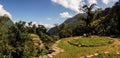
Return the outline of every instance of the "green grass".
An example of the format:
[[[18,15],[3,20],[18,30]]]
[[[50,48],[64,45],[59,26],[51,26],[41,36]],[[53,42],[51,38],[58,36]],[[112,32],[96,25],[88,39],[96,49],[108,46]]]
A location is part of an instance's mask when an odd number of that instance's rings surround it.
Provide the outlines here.
[[[83,45],[83,44],[87,46],[92,45],[101,45],[108,44],[111,40],[107,38],[101,37],[84,37],[82,38],[74,39],[70,41],[69,42],[73,44],[79,45],[79,44]]]
[[[39,46],[39,43],[38,42],[40,41],[40,37],[36,34],[30,34],[31,39],[32,37],[32,41],[33,41],[35,46]]]
[[[102,53],[108,51],[112,51],[117,52],[115,51],[120,51],[120,47],[116,46],[116,44],[112,43],[114,44],[110,44],[105,46],[93,47],[80,47],[74,46],[69,44],[68,41],[73,40],[73,38],[81,38],[79,37],[70,37],[72,38],[68,38],[62,39],[60,43],[58,43],[58,47],[59,47],[65,50],[65,52],[63,53],[57,54],[59,55],[54,56],[54,58],[80,58],[82,56],[89,55],[97,53]],[[106,37],[100,37],[101,39]],[[87,40],[88,40],[90,39],[85,39]],[[97,38],[99,38],[98,36]],[[84,39],[86,38],[82,38]],[[96,42],[96,41],[95,40],[95,42]]]
[[[120,55],[119,55],[115,53],[111,53],[113,52],[106,54],[101,54],[97,56],[93,57],[94,58],[119,58],[120,56]]]
[[[33,41],[40,41],[40,39],[38,35],[34,34],[30,34],[30,36],[31,36]]]

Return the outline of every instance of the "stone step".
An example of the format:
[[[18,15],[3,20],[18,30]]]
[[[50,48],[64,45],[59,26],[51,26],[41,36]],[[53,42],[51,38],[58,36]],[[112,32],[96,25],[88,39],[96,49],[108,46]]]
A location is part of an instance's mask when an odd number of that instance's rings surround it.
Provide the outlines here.
[[[50,58],[52,58],[54,56],[51,54],[46,55]]]
[[[43,56],[39,56],[38,58],[53,58],[53,56],[58,54],[62,52],[64,52],[64,50],[58,47],[57,48],[57,44],[61,41],[60,40],[58,41],[54,44],[53,45],[51,48],[51,50],[52,50],[56,51],[51,53],[52,54],[48,54]]]
[[[94,56],[98,56],[100,54],[96,53],[95,52]]]
[[[47,57],[49,56],[46,55],[42,56],[42,58],[49,58]]]
[[[82,58],[87,58],[85,56],[81,56],[83,57],[79,57]]]
[[[50,54],[55,55],[57,54],[54,52]]]

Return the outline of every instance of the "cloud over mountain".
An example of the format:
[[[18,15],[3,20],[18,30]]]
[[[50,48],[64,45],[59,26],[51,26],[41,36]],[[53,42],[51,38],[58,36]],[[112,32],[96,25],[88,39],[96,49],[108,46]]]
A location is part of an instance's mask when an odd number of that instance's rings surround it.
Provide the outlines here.
[[[78,12],[82,13],[82,11],[79,11],[79,8],[84,5],[87,4],[86,2],[88,2],[89,6],[90,5],[94,3],[97,4],[98,2],[98,0],[51,0],[52,2],[60,5],[71,10],[75,11],[76,13],[80,13]],[[106,5],[110,3],[117,2],[119,0],[99,0],[103,2],[102,3],[106,4]]]
[[[34,21],[32,24],[34,24],[39,25],[39,24],[44,26],[45,28],[49,29],[55,26],[54,24],[47,24],[39,23]]]
[[[0,16],[6,15],[11,18],[12,18],[11,14],[6,10],[2,7],[4,6],[0,4]]]
[[[41,24],[43,25],[48,29],[49,29],[55,26],[54,24]]]
[[[79,13],[79,10],[78,10],[80,6],[83,6],[84,4],[84,0],[51,0],[52,2],[60,5],[64,7],[74,11],[78,13]]]
[[[62,12],[64,13],[60,13],[60,17],[63,18],[71,18],[72,16],[67,12]]]
[[[102,0],[103,3],[107,5],[108,4],[113,2],[117,2],[119,0]]]

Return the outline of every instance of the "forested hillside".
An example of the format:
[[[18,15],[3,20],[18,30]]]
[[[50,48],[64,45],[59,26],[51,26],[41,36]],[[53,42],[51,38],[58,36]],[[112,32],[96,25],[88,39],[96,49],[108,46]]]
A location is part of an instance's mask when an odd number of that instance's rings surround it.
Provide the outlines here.
[[[13,23],[9,17],[5,16],[1,16],[0,19],[0,58],[30,58],[37,57],[41,55],[44,55],[50,53],[49,49],[50,45],[48,44],[53,43],[54,43],[55,40],[53,36],[51,36],[46,32],[46,28],[42,25],[38,25],[38,26],[34,24],[31,23],[33,22],[26,23],[25,21],[21,21],[14,23]],[[31,37],[32,35],[30,34],[36,34],[35,36]],[[42,45],[44,47],[39,47]],[[34,41],[35,39],[36,41]],[[37,43],[37,47],[36,45]],[[36,39],[37,37],[37,40]]]
[[[8,32],[8,28],[12,26],[13,24],[13,23],[10,19],[10,18],[4,15],[3,17],[0,17],[0,33],[4,33]]]
[[[83,52],[89,52],[90,51],[88,47],[89,47],[95,52],[93,48],[95,47],[102,46],[105,50],[104,45],[107,45],[114,43],[113,44],[115,45],[110,45],[110,49],[114,50],[114,48],[119,51],[120,49],[117,47],[120,46],[119,41],[119,39],[115,39],[115,43],[113,39],[113,38],[104,37],[101,40],[102,36],[111,36],[116,37],[120,36],[120,0],[119,1],[115,3],[112,7],[106,8],[105,9],[99,8],[95,10],[94,9],[95,6],[97,6],[96,4],[86,5],[79,9],[81,12],[81,10],[85,12],[84,13],[80,13],[71,18],[67,19],[66,21],[59,25],[56,24],[55,27],[51,28],[48,32],[47,29],[46,30],[45,26],[41,25],[33,24],[33,22],[27,22],[23,21],[13,22],[11,18],[10,19],[7,15],[1,16],[0,17],[0,58],[30,58],[39,57],[39,58],[45,55],[45,57],[52,57],[58,54],[59,53],[64,52],[67,54],[66,56],[69,54],[73,54],[73,56],[69,55],[72,58],[77,55],[75,55],[76,52],[78,57],[82,55],[77,54],[82,51]],[[69,39],[65,39],[66,37],[70,37],[70,41]],[[76,51],[72,50],[76,47]],[[97,35],[97,37],[95,36],[89,36],[92,35]],[[83,40],[82,43],[80,43],[81,39]],[[79,51],[79,46],[82,49],[80,50]],[[98,51],[100,49],[96,49],[97,53]],[[73,36],[79,36],[78,38]],[[101,35],[101,37],[98,36]],[[61,49],[62,47],[64,49]],[[100,51],[102,51],[101,48]],[[79,40],[74,40],[77,39]],[[71,53],[66,53],[69,52]],[[77,41],[77,45],[76,43]],[[58,48],[57,46],[58,44]],[[105,46],[107,47],[109,46]],[[61,48],[59,48],[60,46]],[[85,38],[87,39],[84,39]],[[108,39],[105,39],[106,38]],[[119,45],[116,45],[117,44]],[[85,47],[85,50],[84,49]],[[92,54],[92,51],[91,52]],[[55,53],[52,53],[53,52]]]
[[[95,10],[96,11],[90,11],[97,5],[92,4],[94,5],[91,5],[90,9],[87,5],[83,6],[83,10],[85,10],[86,14],[90,14],[89,15],[82,14],[81,13],[76,15],[76,16],[73,17],[68,19],[63,23],[59,25],[57,25],[53,28],[50,30],[49,29],[49,33],[53,35],[57,35],[61,37],[66,37],[79,35],[83,35],[85,33],[87,34],[88,33],[92,35],[107,35],[111,36],[109,35],[114,35],[118,36],[120,33],[120,29],[119,24],[120,26],[120,19],[119,21],[120,17],[120,10],[119,12],[120,8],[120,2],[118,2],[114,4],[115,5],[110,8],[105,8],[104,10],[100,8]],[[91,17],[89,18],[88,16],[89,16]]]

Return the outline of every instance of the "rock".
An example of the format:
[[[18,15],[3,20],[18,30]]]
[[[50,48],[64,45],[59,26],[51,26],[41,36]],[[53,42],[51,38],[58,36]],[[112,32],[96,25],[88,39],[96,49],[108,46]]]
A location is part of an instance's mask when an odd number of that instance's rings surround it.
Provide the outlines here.
[[[59,51],[54,52],[57,54],[61,52]]]
[[[120,53],[119,52],[115,53],[119,55]]]
[[[55,55],[57,54],[54,52],[50,54]]]
[[[63,48],[62,50],[61,48],[61,52],[64,52]]]
[[[59,48],[55,46],[54,49],[55,49]]]
[[[54,56],[51,54],[46,55],[51,58]]]
[[[72,38],[75,39],[79,39],[77,38]]]
[[[58,45],[56,44],[52,45],[55,47]]]
[[[56,48],[58,50],[62,50],[60,48]]]
[[[53,45],[51,48],[51,50],[55,51],[50,54],[45,55],[41,57],[40,55],[39,58],[51,58],[55,55],[61,53],[59,52],[64,52],[64,50],[60,48],[57,47],[57,45],[60,41],[61,40],[58,41],[54,44]]]
[[[100,54],[96,53],[93,55],[97,56]]]
[[[59,40],[55,43],[59,43],[61,41]]]
[[[49,56],[45,55],[41,58],[49,58],[47,57]]]
[[[80,43],[78,46],[79,47],[81,47]]]
[[[91,56],[89,55],[87,56],[85,57],[87,58],[91,58]]]
[[[103,53],[108,54],[110,52],[105,52]]]
[[[95,55],[88,55],[92,57]]]
[[[42,58],[40,55],[38,58]]]
[[[85,56],[81,56],[83,57],[79,57],[81,58],[85,58]]]

